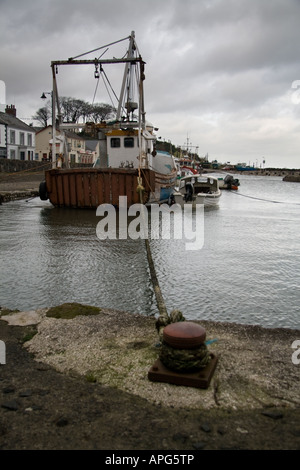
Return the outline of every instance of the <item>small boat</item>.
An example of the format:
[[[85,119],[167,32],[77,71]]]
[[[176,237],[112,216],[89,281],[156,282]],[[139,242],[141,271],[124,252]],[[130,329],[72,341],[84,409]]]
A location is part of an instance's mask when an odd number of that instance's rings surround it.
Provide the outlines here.
[[[238,178],[234,178],[233,175],[229,174],[222,178],[221,182],[219,179],[219,185],[220,189],[237,190],[240,184],[239,180]]]
[[[39,194],[42,200],[49,200],[54,206],[63,207],[86,208],[96,208],[102,204],[111,204],[118,207],[120,196],[126,196],[128,205],[136,203],[150,204],[154,202],[163,202],[168,200],[176,184],[177,174],[176,165],[171,155],[156,150],[156,138],[154,126],[145,119],[143,84],[145,77],[145,63],[140,55],[135,39],[135,35],[133,31],[129,37],[129,46],[126,56],[121,58],[103,59],[102,55],[97,59],[82,59],[83,54],[70,59],[51,62],[53,82],[52,103],[52,137],[51,141],[53,150],[52,169],[45,171],[45,181],[41,182]],[[59,110],[56,116],[56,108],[59,108],[59,99],[57,90],[56,77],[59,67],[84,64],[95,66],[95,78],[99,79],[104,67],[114,64],[124,64],[125,66],[116,115],[113,120],[96,123],[65,123],[60,121],[61,116]],[[68,145],[63,145],[60,154],[56,153],[58,141],[57,128],[62,134],[67,130],[79,129],[100,141],[100,156],[98,164],[88,168],[71,168],[66,149]]]
[[[195,174],[196,175],[186,176],[181,178],[178,190],[174,191],[171,197],[171,202],[182,206],[185,204],[192,204],[195,208],[197,204],[204,204],[204,206],[217,206],[219,202],[222,193],[219,187],[218,179],[214,177],[205,175]]]

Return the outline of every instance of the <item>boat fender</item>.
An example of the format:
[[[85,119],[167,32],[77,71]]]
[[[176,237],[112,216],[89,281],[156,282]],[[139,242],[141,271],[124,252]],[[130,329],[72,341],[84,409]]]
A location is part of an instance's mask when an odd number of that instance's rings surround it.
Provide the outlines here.
[[[47,200],[48,198],[48,194],[47,190],[46,183],[45,181],[42,181],[39,186],[39,195],[41,200]]]

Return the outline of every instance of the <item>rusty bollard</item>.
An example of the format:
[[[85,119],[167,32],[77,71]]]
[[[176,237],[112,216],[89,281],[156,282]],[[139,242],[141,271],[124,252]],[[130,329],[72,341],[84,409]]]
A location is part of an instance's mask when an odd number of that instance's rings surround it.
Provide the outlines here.
[[[163,338],[159,353],[159,357],[149,371],[148,376],[149,380],[159,382],[164,382],[181,385],[203,388],[208,388],[217,364],[217,357],[209,352],[205,343],[206,337],[206,330],[201,326],[193,322],[184,321],[182,322],[172,323],[166,326],[163,331]]]

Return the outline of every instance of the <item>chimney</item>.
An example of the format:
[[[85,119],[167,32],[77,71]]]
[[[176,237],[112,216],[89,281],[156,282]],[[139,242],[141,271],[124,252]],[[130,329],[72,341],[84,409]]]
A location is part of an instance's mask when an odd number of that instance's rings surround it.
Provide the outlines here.
[[[14,105],[8,106],[7,104],[5,111],[6,113],[15,117],[16,117],[16,109]]]

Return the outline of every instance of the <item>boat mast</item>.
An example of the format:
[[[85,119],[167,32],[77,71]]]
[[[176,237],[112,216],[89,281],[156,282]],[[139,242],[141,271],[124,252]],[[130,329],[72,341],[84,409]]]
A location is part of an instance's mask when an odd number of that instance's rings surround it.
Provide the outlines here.
[[[117,122],[121,120],[121,115],[123,103],[125,102],[125,106],[127,110],[127,120],[129,120],[130,113],[134,111],[137,107],[136,103],[133,102],[133,65],[135,65],[133,61],[136,48],[135,41],[135,33],[136,32],[132,31],[130,37],[130,41],[127,56],[128,61],[125,65],[125,67],[122,84],[116,118]]]
[[[139,114],[142,125],[142,129],[146,128],[145,112],[144,101],[144,94],[143,83],[145,79],[144,63],[141,59],[140,64],[140,81],[139,88],[140,86],[139,95]]]
[[[58,119],[58,128],[60,128],[61,120],[62,117],[60,107],[58,93],[56,77],[56,67],[53,62],[51,65],[52,70],[53,86],[51,95],[52,97],[52,168],[56,168],[57,164],[56,157],[56,106],[58,111],[57,117]],[[63,153],[65,162],[65,167],[69,169],[69,164],[68,155],[66,147],[64,132],[60,129],[61,134],[64,139]]]
[[[134,111],[139,108],[138,118],[139,136],[139,141],[141,138],[141,131],[145,130],[146,126],[144,104],[143,81],[145,77],[144,72],[144,62],[141,56],[136,56],[135,53],[138,48],[135,41],[135,33],[133,30],[130,36],[121,40],[129,39],[129,46],[126,58],[116,59],[118,58],[108,59],[76,59],[93,51],[88,52],[67,60],[51,61],[53,83],[52,100],[52,168],[56,168],[57,163],[56,160],[56,106],[58,111],[57,115],[60,132],[66,127],[61,121],[61,117],[57,87],[56,77],[58,66],[65,65],[87,65],[94,64],[96,68],[103,64],[124,63],[125,67],[121,89],[116,117],[116,121],[122,122],[122,111],[125,106],[127,113],[125,120],[128,122],[132,119]],[[138,103],[134,101],[134,70],[138,63],[140,63],[139,76],[139,83],[138,87],[139,97]],[[67,156],[65,159],[65,166],[69,168],[69,162]],[[142,146],[140,141],[140,153],[142,150]],[[72,124],[72,127],[76,127],[76,124]]]
[[[56,118],[55,114],[56,108],[56,101],[57,95],[56,97],[57,91],[56,85],[55,70],[53,64],[52,66],[52,79],[53,77],[52,98],[52,168],[56,168]]]

